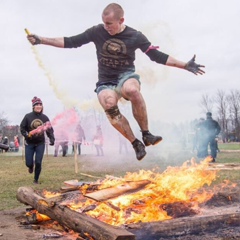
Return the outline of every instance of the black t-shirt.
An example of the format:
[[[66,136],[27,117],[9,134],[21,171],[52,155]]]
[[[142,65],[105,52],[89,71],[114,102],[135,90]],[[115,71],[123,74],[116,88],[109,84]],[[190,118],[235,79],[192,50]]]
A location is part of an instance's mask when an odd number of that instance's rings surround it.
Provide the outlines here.
[[[135,51],[138,49],[145,53],[151,44],[147,38],[140,32],[132,28],[127,26],[122,32],[113,36],[108,33],[104,28],[104,24],[99,24],[88,29],[84,32],[75,36],[69,37],[64,37],[64,48],[75,48],[79,47],[92,41],[95,45],[98,62],[98,78],[97,87],[106,84],[110,84],[117,85],[120,75],[126,72],[135,72],[134,60],[135,62]],[[168,55],[157,50],[153,49],[146,53],[152,61],[162,64],[166,64],[167,59]]]

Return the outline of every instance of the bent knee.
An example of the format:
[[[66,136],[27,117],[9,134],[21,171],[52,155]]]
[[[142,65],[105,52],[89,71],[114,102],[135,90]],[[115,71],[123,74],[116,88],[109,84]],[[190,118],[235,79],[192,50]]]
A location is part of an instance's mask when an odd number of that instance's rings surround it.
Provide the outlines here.
[[[130,86],[126,88],[125,88],[123,92],[123,96],[127,97],[129,99],[138,98],[139,96],[140,94],[141,96],[140,89],[138,87],[134,86]]]
[[[109,108],[105,110],[105,112],[110,122],[110,123],[114,125],[115,124],[119,121],[121,120],[122,116],[122,114],[121,114],[119,109],[117,105],[114,106]]]
[[[116,93],[115,93],[112,91],[106,90],[101,91],[98,95],[98,99],[100,103],[105,110],[108,109],[112,108],[113,106],[117,105],[118,98],[117,97]]]

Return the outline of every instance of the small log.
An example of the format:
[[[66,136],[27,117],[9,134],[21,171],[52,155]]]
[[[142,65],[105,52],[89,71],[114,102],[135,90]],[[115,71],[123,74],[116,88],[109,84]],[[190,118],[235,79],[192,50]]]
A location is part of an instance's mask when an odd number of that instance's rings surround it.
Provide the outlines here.
[[[123,184],[116,186],[103,189],[90,193],[84,195],[87,197],[93,199],[97,201],[104,201],[126,194],[132,193],[139,190],[143,188],[148,184],[151,182],[148,180],[142,180],[138,181],[129,181]]]
[[[212,170],[239,170],[240,168],[240,164],[238,163],[220,163],[222,164],[214,163],[210,163],[209,166],[209,168],[207,169]]]
[[[62,186],[60,189],[61,193],[64,193],[77,190],[78,189],[80,188],[78,187],[73,187],[75,186],[72,187],[68,186],[70,187],[66,186]]]
[[[87,177],[100,179],[102,177],[96,176],[95,176],[83,173],[80,172],[80,175],[87,176]]]
[[[72,210],[65,206],[58,204],[52,204],[51,205],[52,201],[42,197],[35,193],[33,189],[29,187],[20,187],[17,192],[17,200],[24,204],[29,205],[36,209],[39,213],[44,214],[51,218],[52,220],[56,220],[60,225],[66,226],[76,232],[83,233],[89,233],[94,239],[103,240],[135,240],[135,235],[122,228],[113,226],[99,221],[84,214],[82,214]]]

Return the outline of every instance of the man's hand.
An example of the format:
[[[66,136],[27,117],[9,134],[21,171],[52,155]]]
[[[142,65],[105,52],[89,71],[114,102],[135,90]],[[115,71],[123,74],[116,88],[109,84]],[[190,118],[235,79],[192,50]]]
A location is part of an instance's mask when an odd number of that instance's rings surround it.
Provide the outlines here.
[[[195,74],[196,75],[201,74],[201,75],[205,73],[201,68],[202,67],[206,67],[203,65],[197,64],[195,63],[195,59],[196,55],[194,55],[192,59],[188,62],[187,63],[185,67],[184,68],[189,71]]]
[[[39,36],[32,34],[28,35],[27,34],[27,38],[32,45],[36,45],[41,44],[41,40]]]

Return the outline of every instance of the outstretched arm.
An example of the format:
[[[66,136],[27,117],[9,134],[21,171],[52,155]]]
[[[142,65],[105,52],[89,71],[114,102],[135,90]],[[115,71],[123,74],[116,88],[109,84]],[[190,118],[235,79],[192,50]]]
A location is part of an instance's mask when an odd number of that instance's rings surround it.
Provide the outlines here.
[[[169,56],[167,60],[166,65],[169,66],[185,69],[195,74],[196,75],[201,74],[201,75],[205,73],[201,68],[203,68],[206,66],[195,63],[195,61],[196,55],[194,55],[192,59],[186,63],[178,60],[170,56]]]
[[[55,47],[64,48],[64,39],[63,37],[55,38],[51,38],[41,37],[34,34],[30,34],[26,36],[28,37],[27,38],[32,45],[42,44],[47,45],[53,46]]]

